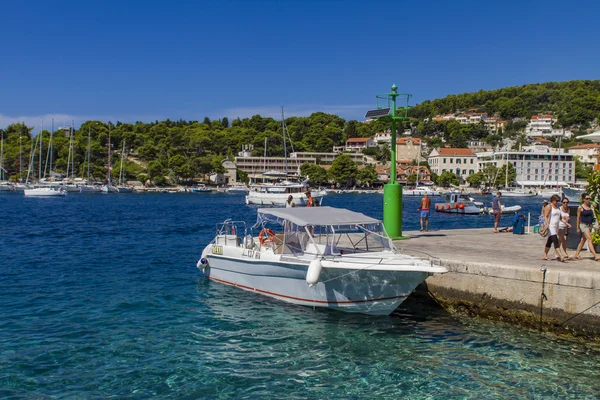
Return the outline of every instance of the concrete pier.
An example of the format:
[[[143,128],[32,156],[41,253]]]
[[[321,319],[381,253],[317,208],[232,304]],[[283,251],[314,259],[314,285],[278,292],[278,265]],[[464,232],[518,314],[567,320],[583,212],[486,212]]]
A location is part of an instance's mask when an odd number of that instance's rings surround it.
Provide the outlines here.
[[[425,252],[440,259],[450,272],[446,274],[429,277],[422,289],[429,291],[445,308],[455,311],[512,322],[549,331],[586,336],[600,339],[600,262],[594,262],[591,253],[584,251],[580,254],[585,260],[570,260],[564,264],[557,260],[543,261],[542,256],[546,239],[537,234],[517,235],[510,233],[494,233],[491,227],[487,229],[442,230],[426,232],[404,232],[412,239],[394,242],[397,247],[407,253]],[[547,266],[545,275],[541,270],[542,265]],[[553,248],[548,255],[551,259]],[[570,251],[570,255],[574,255],[576,251]]]

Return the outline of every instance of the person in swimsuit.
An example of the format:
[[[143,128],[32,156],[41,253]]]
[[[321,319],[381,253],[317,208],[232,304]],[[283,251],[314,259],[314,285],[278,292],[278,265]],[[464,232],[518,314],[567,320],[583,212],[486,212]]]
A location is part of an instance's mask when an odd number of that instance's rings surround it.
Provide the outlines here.
[[[498,225],[500,221],[502,213],[502,210],[500,200],[501,193],[497,192],[496,198],[495,196],[492,201],[492,206],[494,218],[494,233],[498,233]]]
[[[425,231],[429,231],[429,220],[431,201],[427,194],[425,194],[421,201],[419,209],[420,213],[420,231],[424,231],[424,221],[425,223]]]
[[[594,260],[598,261],[599,259],[594,246],[591,235],[593,221],[594,219],[594,212],[591,203],[591,195],[584,193],[582,196],[583,201],[582,205],[578,207],[577,216],[577,232],[582,236],[574,258],[581,260],[580,253],[586,241],[588,242],[588,249],[594,256]]]
[[[551,245],[554,245],[555,252],[562,263],[568,259],[563,256],[560,247],[558,237],[559,222],[562,221],[561,212],[558,206],[561,198],[557,195],[553,195],[550,200],[550,205],[544,209],[544,214],[545,224],[548,230],[548,238],[545,247],[543,260],[548,260],[548,255]],[[566,222],[567,226],[568,222]]]
[[[309,191],[308,190],[305,194],[307,198],[307,202],[306,207],[315,207],[314,200],[311,195],[311,192]]]

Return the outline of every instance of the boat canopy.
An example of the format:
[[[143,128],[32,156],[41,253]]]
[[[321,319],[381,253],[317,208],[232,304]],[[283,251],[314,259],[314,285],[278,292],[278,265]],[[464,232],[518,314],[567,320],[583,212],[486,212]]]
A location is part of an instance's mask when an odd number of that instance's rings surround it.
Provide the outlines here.
[[[289,221],[296,225],[301,226],[345,225],[358,224],[367,224],[380,223],[381,221],[367,216],[363,214],[345,209],[330,207],[311,207],[309,208],[301,207],[295,208],[262,208],[258,209],[257,224],[258,225],[264,222],[276,222],[281,224],[285,221]]]

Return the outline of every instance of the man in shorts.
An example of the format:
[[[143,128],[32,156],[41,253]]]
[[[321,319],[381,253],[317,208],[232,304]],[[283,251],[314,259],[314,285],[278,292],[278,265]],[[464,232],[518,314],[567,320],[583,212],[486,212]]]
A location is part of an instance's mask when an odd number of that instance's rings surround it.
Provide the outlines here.
[[[430,211],[431,201],[427,194],[425,194],[423,198],[421,200],[419,211],[420,211],[420,231],[424,231],[424,221],[425,223],[425,231],[429,231],[429,217]]]
[[[500,201],[501,193],[497,192],[496,196],[492,200],[492,205],[494,220],[494,233],[498,233],[498,225],[500,221],[502,213],[502,208]]]

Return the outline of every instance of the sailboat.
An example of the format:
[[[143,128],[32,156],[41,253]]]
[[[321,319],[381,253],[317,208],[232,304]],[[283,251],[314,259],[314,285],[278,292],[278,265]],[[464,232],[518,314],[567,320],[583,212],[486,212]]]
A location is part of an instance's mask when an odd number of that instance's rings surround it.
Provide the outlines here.
[[[117,187],[118,193],[130,193],[133,191],[132,188],[124,184],[124,173],[123,169],[125,158],[126,160],[125,153],[125,139],[123,142],[123,146],[121,156],[120,171],[119,180],[119,184]]]
[[[52,144],[54,128],[54,120],[52,120],[52,129],[49,143],[45,169],[44,170],[44,178],[41,177],[42,140],[40,135],[40,177],[39,182],[44,185],[37,188],[29,189],[30,188],[24,189],[24,196],[29,197],[59,197],[66,196],[67,193],[62,183],[52,182]],[[49,165],[49,173],[51,178],[48,182],[45,178],[46,174],[46,169]]]
[[[426,186],[420,185],[420,166],[421,146],[421,142],[419,142],[419,147],[417,159],[417,179],[415,188],[404,189],[403,187],[402,196],[423,196],[426,194],[429,196],[441,196],[441,193],[430,188]]]
[[[111,153],[110,130],[110,122],[108,128],[108,141],[107,145],[108,153],[108,158],[107,171],[106,184],[102,186],[101,191],[104,193],[118,193],[117,187],[112,185],[111,170],[112,166],[111,165]]]
[[[80,185],[81,191],[83,193],[97,193],[101,192],[101,186],[95,185],[92,184],[90,178],[90,168],[91,146],[91,132],[88,126],[88,142],[86,158],[87,160],[87,179],[85,184]],[[82,176],[83,178],[83,173]]]

